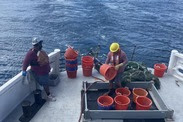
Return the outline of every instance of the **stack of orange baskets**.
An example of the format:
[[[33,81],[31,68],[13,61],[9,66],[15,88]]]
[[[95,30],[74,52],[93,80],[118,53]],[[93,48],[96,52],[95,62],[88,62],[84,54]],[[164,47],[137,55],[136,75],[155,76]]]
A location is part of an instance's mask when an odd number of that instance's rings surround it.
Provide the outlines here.
[[[73,49],[72,47],[68,47],[66,50],[64,55],[66,63],[66,69],[68,77],[69,78],[76,78],[78,66],[77,62],[78,52]]]

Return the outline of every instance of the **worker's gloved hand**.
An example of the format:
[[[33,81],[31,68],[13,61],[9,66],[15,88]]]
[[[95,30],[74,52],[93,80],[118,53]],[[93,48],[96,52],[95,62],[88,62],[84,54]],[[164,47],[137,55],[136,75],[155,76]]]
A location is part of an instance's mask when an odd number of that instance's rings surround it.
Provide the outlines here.
[[[27,73],[27,71],[22,71],[22,76],[24,76],[25,77]]]
[[[115,66],[115,70],[118,70],[122,65],[123,67],[123,63],[121,63]]]
[[[120,66],[118,65],[116,65],[115,68],[115,70],[118,70]]]

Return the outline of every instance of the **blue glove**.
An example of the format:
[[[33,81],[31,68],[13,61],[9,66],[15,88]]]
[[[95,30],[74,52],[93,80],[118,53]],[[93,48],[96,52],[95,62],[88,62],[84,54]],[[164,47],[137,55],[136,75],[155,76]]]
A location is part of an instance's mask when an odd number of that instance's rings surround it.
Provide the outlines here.
[[[22,71],[22,76],[26,76],[27,72],[28,71]]]

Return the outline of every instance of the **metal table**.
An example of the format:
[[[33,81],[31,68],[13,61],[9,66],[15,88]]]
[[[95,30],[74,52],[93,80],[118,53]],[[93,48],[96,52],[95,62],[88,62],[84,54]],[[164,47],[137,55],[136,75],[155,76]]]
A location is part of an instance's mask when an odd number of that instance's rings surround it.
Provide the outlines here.
[[[102,95],[106,92],[108,91],[109,85],[108,83],[103,83],[99,82],[93,83],[83,82],[83,89],[81,93],[82,99],[82,103],[83,121],[111,121],[116,122],[114,121],[134,122],[138,122],[136,121],[145,122],[149,122],[154,121],[159,122],[163,122],[171,119],[173,115],[173,110],[169,109],[164,102],[153,84],[153,82],[132,82],[127,84],[127,88],[128,86],[131,91],[134,88],[143,88],[147,90],[148,92],[148,96],[153,102],[153,104],[150,110],[135,110],[135,103],[132,102],[132,94],[131,92],[130,98],[131,102],[129,106],[128,110],[98,110],[97,103],[97,98]],[[114,94],[112,96],[114,99]]]

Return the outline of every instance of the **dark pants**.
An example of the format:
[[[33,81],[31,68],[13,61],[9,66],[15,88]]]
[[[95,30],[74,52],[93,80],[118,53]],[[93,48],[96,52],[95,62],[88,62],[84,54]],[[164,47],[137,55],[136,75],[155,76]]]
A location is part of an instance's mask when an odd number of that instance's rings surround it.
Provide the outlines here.
[[[110,86],[109,87],[111,90],[113,88],[113,84],[114,82],[117,87],[121,87],[121,82],[122,74],[124,73],[120,72],[118,73],[117,74],[114,79],[110,80],[109,83]]]
[[[49,74],[43,75],[38,75],[33,71],[31,71],[35,79],[41,86],[48,85],[49,85]]]
[[[38,75],[33,71],[31,71],[36,81],[42,86],[43,86],[46,93],[48,96],[50,94],[49,87],[49,74],[43,75]]]

